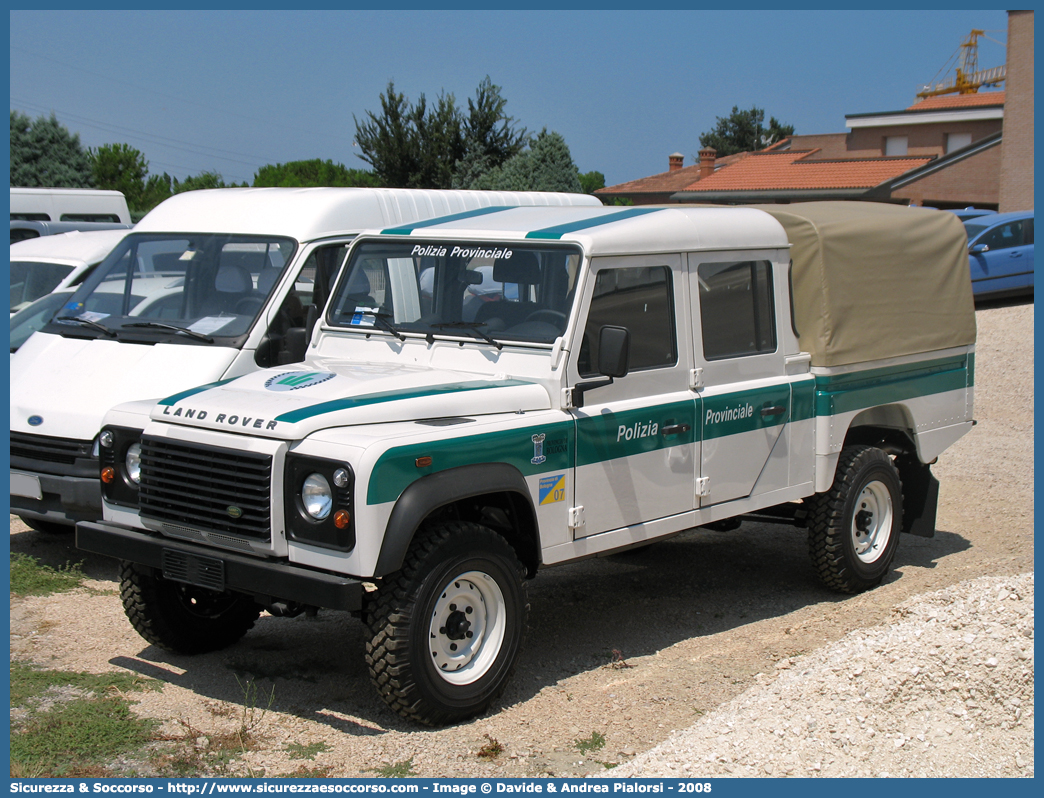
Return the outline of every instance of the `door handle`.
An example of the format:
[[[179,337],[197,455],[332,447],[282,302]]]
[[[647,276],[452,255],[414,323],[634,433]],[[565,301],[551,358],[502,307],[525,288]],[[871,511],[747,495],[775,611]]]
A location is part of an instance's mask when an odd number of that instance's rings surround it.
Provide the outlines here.
[[[670,436],[687,432],[691,429],[691,425],[682,423],[684,424],[676,424],[665,426],[662,430],[662,434],[665,436]]]
[[[762,408],[760,412],[763,417],[778,415],[786,411],[786,407],[781,405],[777,405],[775,406],[767,406]]]

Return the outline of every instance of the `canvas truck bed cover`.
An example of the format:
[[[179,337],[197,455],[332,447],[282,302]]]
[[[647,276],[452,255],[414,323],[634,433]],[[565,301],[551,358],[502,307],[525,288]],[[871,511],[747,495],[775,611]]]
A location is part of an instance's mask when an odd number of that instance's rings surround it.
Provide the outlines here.
[[[973,344],[976,330],[965,230],[956,215],[932,209],[863,202],[810,202],[785,205],[753,205],[773,216],[784,227],[792,247],[795,317],[802,349],[812,355],[812,366],[840,366]]]

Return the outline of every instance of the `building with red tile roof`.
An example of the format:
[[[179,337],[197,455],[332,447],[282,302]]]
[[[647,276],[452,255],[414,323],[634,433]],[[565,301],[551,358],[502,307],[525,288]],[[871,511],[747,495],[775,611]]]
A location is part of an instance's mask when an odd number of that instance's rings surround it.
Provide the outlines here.
[[[701,150],[699,163],[685,168],[681,154],[669,156],[669,171],[595,191],[602,200],[625,198],[637,205],[676,202],[744,203],[785,202],[818,199],[858,199],[947,208],[978,207],[996,209],[1001,205],[1002,181],[1008,188],[1008,209],[1032,208],[1033,198],[1033,12],[1009,11],[1008,86],[1006,90],[932,96],[897,111],[852,114],[845,117],[848,132],[792,136],[761,151],[716,158],[713,150]]]

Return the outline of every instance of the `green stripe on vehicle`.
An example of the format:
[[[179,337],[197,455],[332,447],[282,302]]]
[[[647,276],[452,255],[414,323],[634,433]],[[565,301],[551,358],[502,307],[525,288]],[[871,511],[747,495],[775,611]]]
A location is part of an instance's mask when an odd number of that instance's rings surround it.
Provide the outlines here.
[[[207,384],[183,391],[163,399],[158,402],[159,405],[172,405],[183,399],[226,384],[238,378],[238,377],[231,378]]]
[[[322,414],[387,402],[461,393],[462,392],[528,385],[533,383],[519,380],[501,380],[499,381],[475,381],[426,386],[420,388],[400,389],[332,400],[288,412],[276,417],[276,421],[293,423]]]
[[[484,208],[478,209],[440,217],[424,221],[417,222],[404,226],[382,230],[382,234],[393,235],[409,235],[416,229],[431,227],[464,219],[472,218],[506,210],[516,206],[491,206]]]
[[[699,428],[694,399],[618,412],[601,412],[596,415],[576,418],[577,449],[576,466],[584,466],[695,442],[698,436]],[[687,430],[675,432],[670,431],[678,426],[688,426]]]
[[[961,355],[949,358],[911,363],[900,366],[835,375],[816,375],[815,411],[817,416],[826,416],[898,402],[917,397],[964,389],[974,384],[970,355]]]
[[[778,385],[729,393],[716,396],[704,397],[702,423],[704,440],[714,439],[781,425],[795,419],[791,419],[791,386],[789,382]]]
[[[390,449],[379,458],[372,471],[367,490],[367,504],[378,504],[396,500],[411,483],[424,476],[457,467],[487,463],[505,463],[514,466],[525,476],[555,471],[568,471],[572,470],[575,435],[572,420],[517,429],[403,446]],[[417,467],[417,459],[431,456],[431,466]]]
[[[591,217],[573,222],[554,226],[530,232],[526,235],[526,239],[559,239],[565,234],[603,225],[646,214],[665,210],[661,208],[632,208],[624,211]]]

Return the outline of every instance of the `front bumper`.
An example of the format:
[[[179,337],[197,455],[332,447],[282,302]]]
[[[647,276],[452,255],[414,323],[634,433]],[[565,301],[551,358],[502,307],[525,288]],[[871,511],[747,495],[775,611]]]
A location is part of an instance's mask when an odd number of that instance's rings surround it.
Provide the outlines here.
[[[42,499],[10,494],[10,510],[13,514],[56,523],[72,525],[80,521],[93,521],[102,517],[101,483],[97,477],[87,478],[27,472],[22,469],[12,469],[13,473],[24,473],[38,478],[42,495]]]
[[[168,578],[215,589],[212,574],[215,566],[221,573],[221,588],[253,596],[257,602],[267,606],[282,601],[346,611],[356,611],[362,608],[364,589],[359,580],[310,568],[280,560],[265,560],[186,542],[164,538],[141,530],[133,530],[101,522],[85,522],[76,524],[76,546],[82,550],[115,558],[151,568]],[[189,565],[174,572],[171,566],[172,561]],[[208,574],[197,579],[195,575],[204,572]]]

